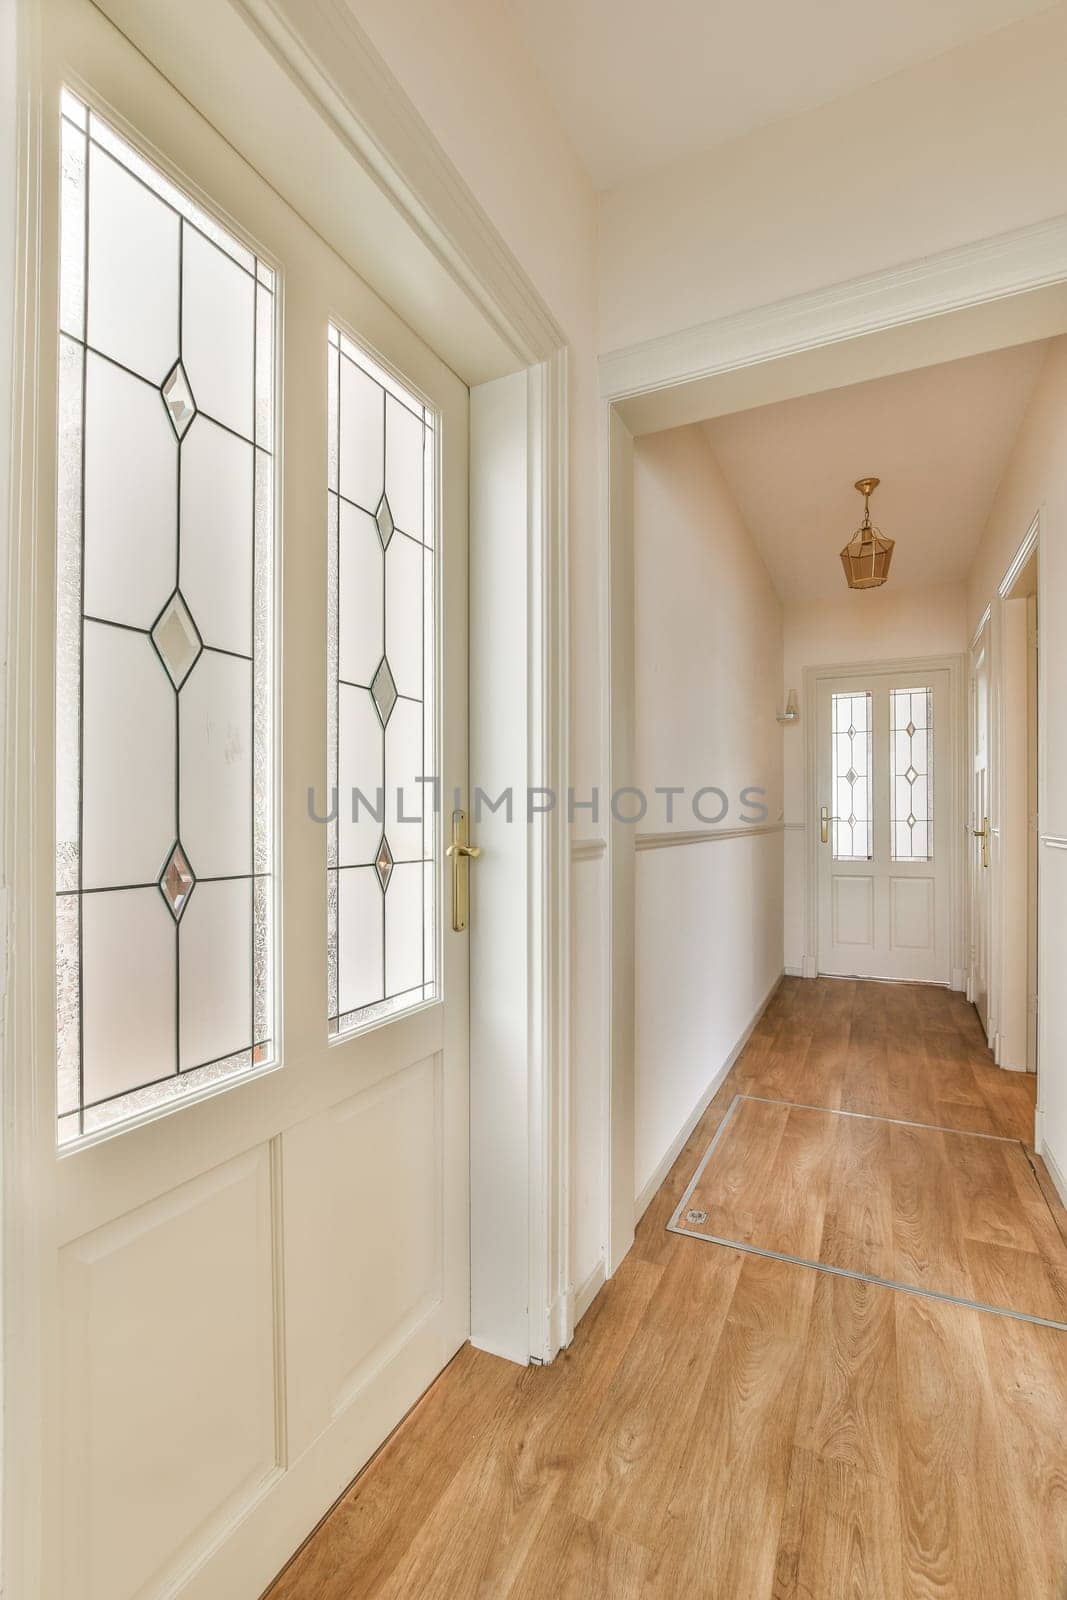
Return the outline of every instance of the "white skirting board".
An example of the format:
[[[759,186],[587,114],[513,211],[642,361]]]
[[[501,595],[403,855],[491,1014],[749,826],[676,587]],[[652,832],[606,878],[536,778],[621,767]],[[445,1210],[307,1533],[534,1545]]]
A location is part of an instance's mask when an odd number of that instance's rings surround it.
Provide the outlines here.
[[[1043,1137],[1038,1144],[1038,1153],[1044,1162],[1050,1177],[1062,1203],[1067,1207],[1067,1180],[1057,1163]]]
[[[574,1293],[573,1322],[575,1328],[593,1302],[606,1281],[604,1261],[602,1256],[592,1271]]]
[[[738,1058],[785,973],[784,969],[774,979],[763,997],[758,1003],[744,1030],[725,1060],[715,1071],[712,1078],[695,1107],[635,1201],[635,1226],[639,1221],[677,1159],[696,1125]]]

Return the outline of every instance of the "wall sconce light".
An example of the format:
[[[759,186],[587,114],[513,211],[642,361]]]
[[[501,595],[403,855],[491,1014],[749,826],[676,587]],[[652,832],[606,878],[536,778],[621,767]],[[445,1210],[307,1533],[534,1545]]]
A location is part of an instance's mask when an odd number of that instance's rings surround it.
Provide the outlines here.
[[[776,719],[779,724],[791,724],[800,721],[800,716],[795,689],[788,692],[784,711],[776,713]]]

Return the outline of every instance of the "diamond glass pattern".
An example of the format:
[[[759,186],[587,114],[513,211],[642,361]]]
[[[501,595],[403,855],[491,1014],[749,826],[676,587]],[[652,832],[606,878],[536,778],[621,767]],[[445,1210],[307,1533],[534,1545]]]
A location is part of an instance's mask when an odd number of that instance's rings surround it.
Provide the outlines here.
[[[375,861],[375,867],[383,892],[387,889],[394,865],[393,857],[387,840],[383,834]]]
[[[384,728],[387,724],[397,701],[397,689],[387,660],[384,656],[371,682],[371,694],[379,717]]]
[[[162,662],[176,688],[180,688],[202,652],[203,644],[192,617],[179,590],[175,590],[151,630],[151,637]]]
[[[57,1140],[65,1145],[147,1113],[176,1108],[188,1093],[225,1084],[274,1059],[273,910],[273,500],[274,277],[259,273],[257,258],[74,94],[62,93],[56,687]],[[248,560],[236,564],[206,540],[188,452],[189,430],[200,417],[191,445],[226,424],[205,400],[231,386],[256,398],[245,429],[230,428],[250,467],[228,502],[245,529]],[[105,399],[114,390],[85,380],[106,368],[137,387],[155,419],[156,453],[138,453],[128,499],[130,572],[114,559],[89,602],[81,573],[98,573],[127,481],[96,474],[92,516],[83,516],[86,463],[131,457],[130,415]],[[195,614],[205,588],[223,579],[252,622],[247,643],[213,637],[207,620]],[[126,725],[118,696],[144,720],[150,707],[152,763],[115,760]],[[239,286],[223,323],[217,298],[181,291],[194,249],[204,269]],[[150,592],[137,559],[150,549],[155,563]],[[246,1037],[234,1034],[234,1017],[248,1017]],[[129,602],[138,583],[151,604]]]
[[[195,877],[180,844],[176,843],[160,877],[159,886],[164,899],[176,923],[180,920],[195,883]]]
[[[378,529],[383,549],[387,549],[394,533],[394,523],[387,496],[383,493],[375,515],[375,519]]]
[[[163,401],[177,438],[181,440],[196,417],[196,408],[191,389],[180,359],[175,364],[161,386]]]

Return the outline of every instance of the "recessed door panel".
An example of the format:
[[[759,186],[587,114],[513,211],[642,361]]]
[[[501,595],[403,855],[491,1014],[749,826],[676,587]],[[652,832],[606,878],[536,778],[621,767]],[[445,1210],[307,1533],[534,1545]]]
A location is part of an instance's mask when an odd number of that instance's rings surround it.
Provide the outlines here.
[[[254,1500],[277,1466],[269,1149],[265,1145],[66,1245],[60,1257],[64,1335],[62,1372],[66,1414],[63,1463],[64,1593],[66,1600],[125,1600],[162,1593],[179,1570],[203,1557],[223,1526]]]
[[[290,1360],[289,1419],[291,1448],[297,1453],[357,1398],[371,1376],[386,1367],[439,1303],[442,1291],[442,1145],[440,1061],[436,1055],[406,1068],[287,1133],[284,1144],[287,1345]]]
[[[894,878],[890,880],[890,936],[892,948],[902,950],[930,950],[935,936],[935,880],[929,877],[921,878]]]
[[[874,879],[868,876],[847,877],[838,876],[833,879],[832,889],[833,901],[833,929],[835,944],[842,945],[872,947],[874,935]]]

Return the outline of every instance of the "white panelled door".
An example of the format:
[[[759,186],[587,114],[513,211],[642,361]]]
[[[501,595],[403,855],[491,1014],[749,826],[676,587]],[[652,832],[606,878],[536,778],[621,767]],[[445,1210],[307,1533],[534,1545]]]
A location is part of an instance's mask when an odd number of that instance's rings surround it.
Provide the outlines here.
[[[950,966],[952,799],[955,787],[951,767],[952,734],[949,672],[940,669],[921,673],[885,671],[838,679],[819,678],[817,699],[818,971],[826,974],[949,984]]]
[[[438,797],[467,784],[467,394],[466,389],[86,0],[51,0],[43,14],[41,406],[36,815],[53,815],[49,728],[55,703],[55,840],[43,824],[35,860],[39,938],[33,969],[41,1059],[35,1160],[44,1297],[43,1600],[253,1600],[469,1333],[468,936],[450,931]],[[52,463],[57,485],[55,539],[48,525]]]

